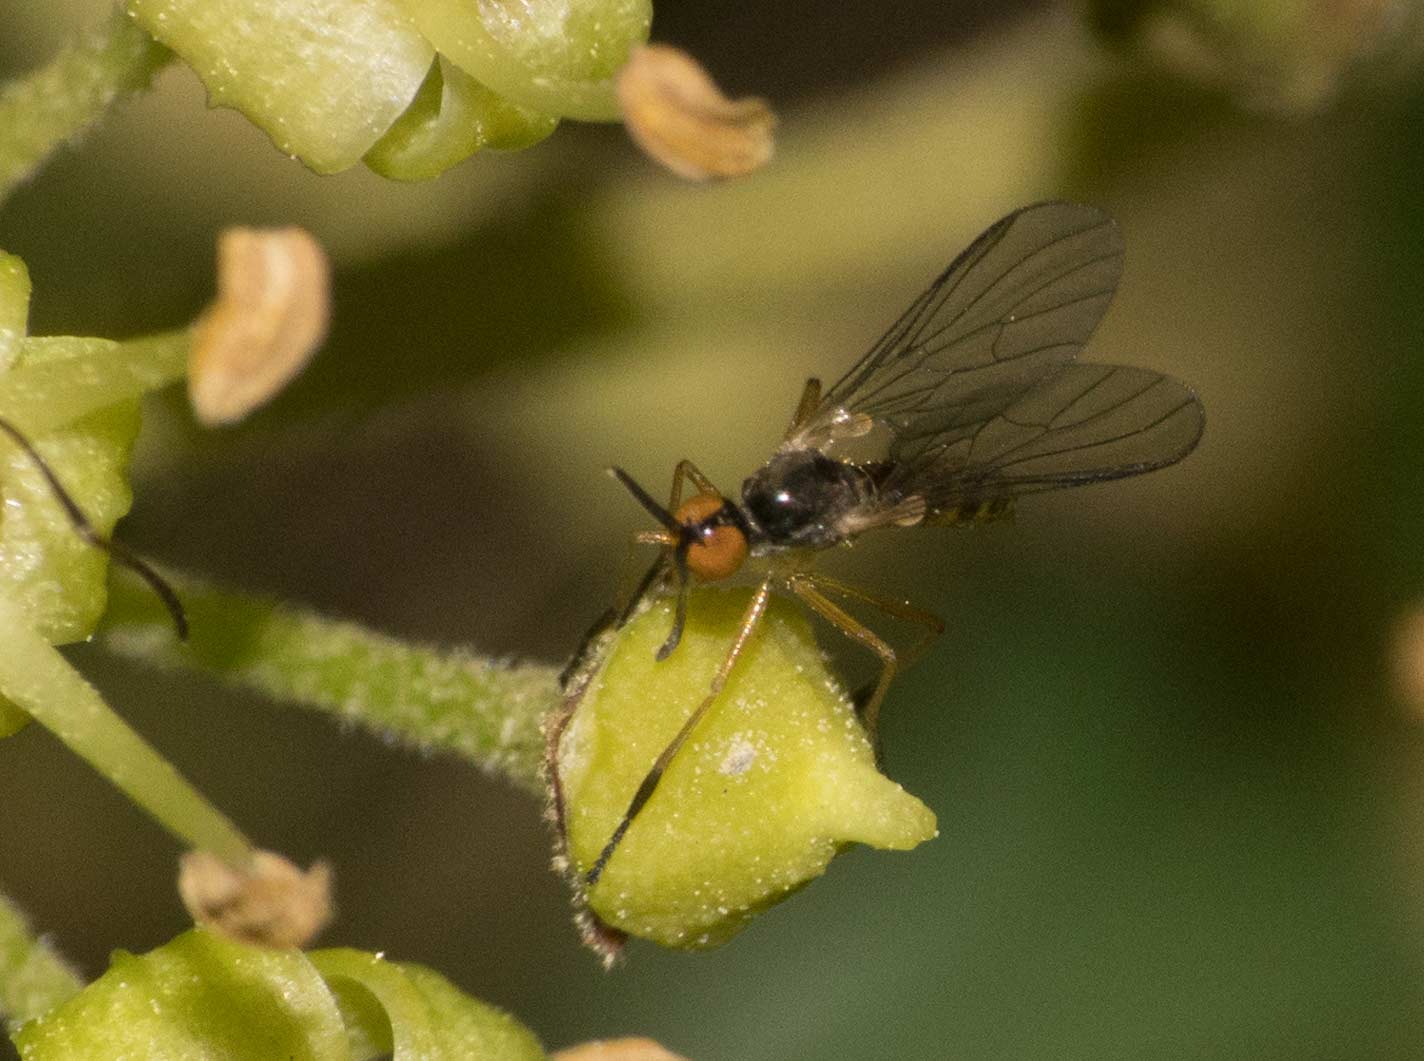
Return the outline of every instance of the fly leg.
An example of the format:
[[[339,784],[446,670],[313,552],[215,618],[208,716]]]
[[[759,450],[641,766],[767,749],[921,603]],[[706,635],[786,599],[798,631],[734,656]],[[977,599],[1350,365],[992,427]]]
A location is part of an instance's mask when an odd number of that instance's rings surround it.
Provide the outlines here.
[[[844,634],[875,652],[882,661],[881,673],[859,710],[869,739],[878,754],[878,716],[882,702],[896,673],[918,657],[943,629],[943,622],[931,613],[904,602],[878,597],[831,579],[803,572],[791,576],[789,583],[793,591],[815,611],[834,625]],[[896,617],[921,623],[929,629],[902,661],[892,647],[821,592],[822,588],[868,603]]]
[[[944,622],[938,615],[905,601],[873,594],[860,588],[823,575],[812,576],[817,587],[869,605],[895,618],[915,623],[925,628],[919,639],[907,650],[899,654],[899,669],[906,669],[920,658],[923,654],[944,631]]]
[[[726,656],[716,671],[705,697],[658,756],[636,791],[616,828],[594,864],[585,877],[585,885],[590,888],[596,885],[613,854],[634,820],[652,796],[671,762],[717,699],[765,612],[770,598],[772,580],[767,578],[760,584],[743,615],[737,634]]]
[[[897,657],[893,648],[839,606],[830,600],[816,588],[817,578],[801,572],[788,580],[791,588],[805,603],[848,637],[869,648],[881,658],[882,668],[872,693],[860,712],[872,747],[877,747],[877,730],[880,705],[897,671]]]
[[[685,621],[690,581],[687,562],[687,554],[692,542],[685,534],[680,535],[670,531],[666,536],[655,532],[648,540],[661,541],[672,549],[665,556],[670,557],[671,569],[677,581],[677,593],[673,625],[667,638],[656,654],[657,660],[663,660],[673,651],[680,640]],[[681,459],[675,467],[669,506],[675,520],[680,507],[684,478],[690,478],[701,493],[720,498],[720,493],[712,483],[689,459]]]
[[[561,690],[567,691],[570,681],[586,665],[595,642],[609,629],[621,629],[636,610],[642,601],[667,570],[666,557],[660,555],[643,575],[622,607],[608,607],[598,616],[585,633],[574,652],[559,675],[558,683]]]
[[[680,505],[684,478],[690,479],[701,493],[717,496],[722,496],[713,483],[688,459],[681,459],[675,467],[668,511],[676,512]]]

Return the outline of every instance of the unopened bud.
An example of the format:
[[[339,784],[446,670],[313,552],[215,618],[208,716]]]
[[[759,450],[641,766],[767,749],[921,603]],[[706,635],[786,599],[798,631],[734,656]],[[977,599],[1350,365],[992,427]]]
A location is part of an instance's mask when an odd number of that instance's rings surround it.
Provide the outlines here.
[[[575,675],[568,717],[550,728],[550,766],[570,870],[577,877],[590,918],[584,939],[611,960],[623,933],[682,948],[708,948],[726,942],[760,912],[824,872],[834,855],[851,842],[904,851],[936,835],[935,816],[924,804],[877,771],[873,750],[851,705],[830,674],[808,623],[792,603],[774,598],[717,699],[672,760],[608,857],[602,857],[637,792],[645,791],[651,765],[703,699],[737,634],[751,591],[704,588],[691,593],[682,640],[666,660],[655,659],[673,621],[671,601],[658,601],[594,651],[602,657]],[[587,875],[601,861],[601,876],[588,888]]]

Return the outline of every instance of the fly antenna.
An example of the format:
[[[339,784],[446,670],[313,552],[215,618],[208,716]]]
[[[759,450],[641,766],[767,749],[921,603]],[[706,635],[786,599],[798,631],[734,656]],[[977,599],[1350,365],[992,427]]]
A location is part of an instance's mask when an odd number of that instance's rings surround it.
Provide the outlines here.
[[[678,583],[674,622],[671,630],[665,642],[656,652],[656,660],[660,662],[666,659],[679,644],[685,624],[689,583],[687,553],[690,542],[684,540],[676,547],[673,557]]]
[[[659,504],[620,467],[611,467],[607,471],[628,489],[637,501],[657,520],[668,530],[678,534],[681,530],[681,526],[668,510]]]
[[[168,611],[180,639],[187,640],[189,628],[184,608],[175,591],[148,563],[121,544],[106,537],[98,532],[31,441],[14,424],[0,417],[0,430],[22,450],[38,469],[66,514],[78,535],[91,545],[104,551],[116,562],[132,570],[148,584]]]

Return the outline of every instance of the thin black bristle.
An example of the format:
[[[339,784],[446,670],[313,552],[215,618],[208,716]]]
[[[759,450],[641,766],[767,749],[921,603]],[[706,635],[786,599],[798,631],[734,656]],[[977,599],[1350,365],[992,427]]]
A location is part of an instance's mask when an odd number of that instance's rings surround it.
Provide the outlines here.
[[[93,546],[106,552],[116,562],[134,571],[150,586],[168,611],[180,639],[186,641],[188,637],[189,627],[183,607],[175,591],[149,564],[120,544],[100,534],[62,484],[48,463],[24,433],[6,419],[0,417],[0,428],[29,458],[40,472],[80,537]]]

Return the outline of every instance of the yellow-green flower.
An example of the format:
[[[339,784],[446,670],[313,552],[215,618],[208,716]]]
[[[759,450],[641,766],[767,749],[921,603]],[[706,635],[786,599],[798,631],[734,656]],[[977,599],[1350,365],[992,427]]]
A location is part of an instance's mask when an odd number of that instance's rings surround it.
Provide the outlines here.
[[[792,603],[775,599],[716,703],[675,759],[585,899],[590,910],[609,927],[675,947],[715,947],[735,935],[753,915],[822,873],[839,850],[851,842],[903,851],[937,835],[934,813],[878,771],[872,748],[852,707],[829,672],[807,621]],[[704,589],[693,592],[682,642],[663,663],[653,655],[668,633],[672,606],[664,600],[645,611],[615,636],[562,734],[555,759],[561,793],[568,854],[581,879],[595,862],[656,757],[699,703],[728,649],[748,600],[747,591]]]

